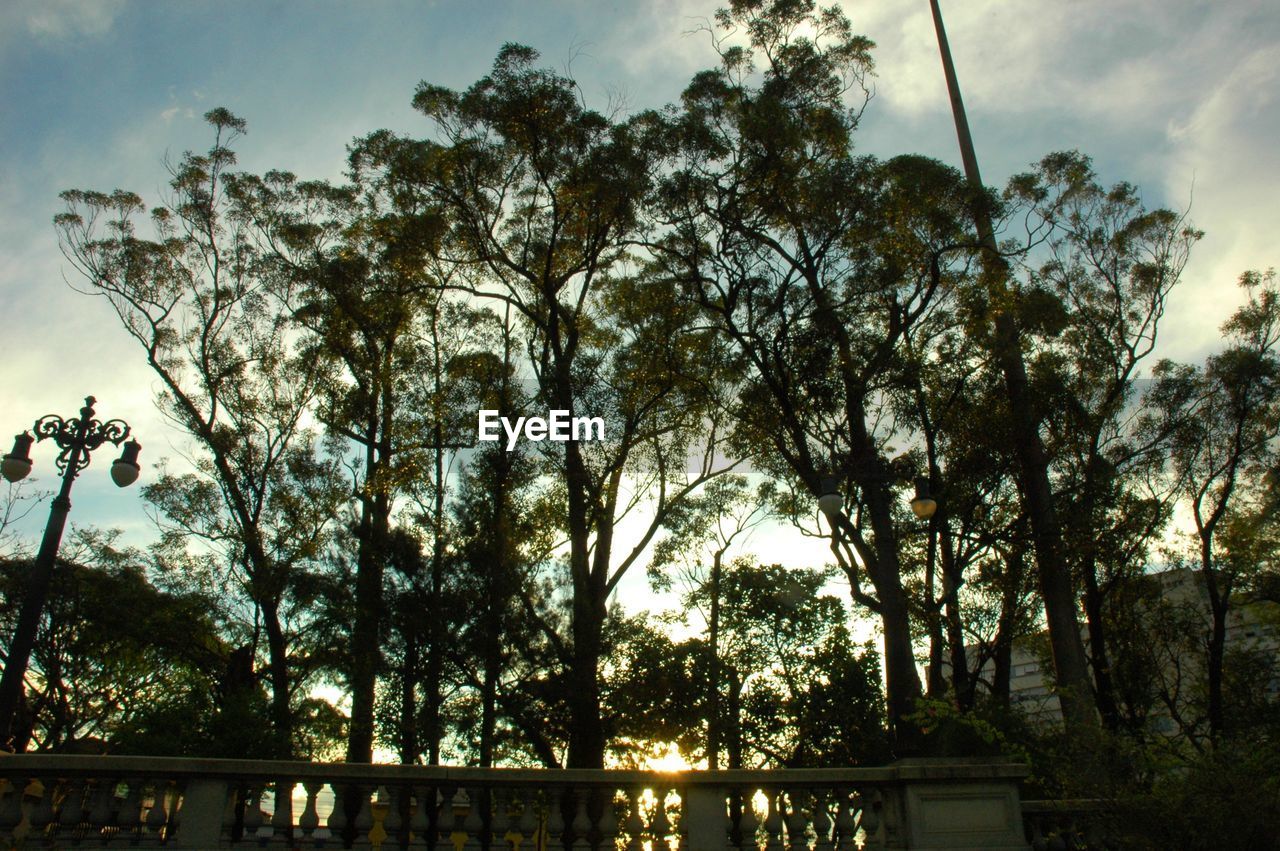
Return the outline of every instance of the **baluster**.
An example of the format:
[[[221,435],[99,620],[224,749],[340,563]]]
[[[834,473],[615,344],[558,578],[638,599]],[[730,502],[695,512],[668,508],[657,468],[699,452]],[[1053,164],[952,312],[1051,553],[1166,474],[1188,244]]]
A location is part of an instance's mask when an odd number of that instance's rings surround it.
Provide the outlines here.
[[[787,842],[790,851],[808,851],[808,839],[807,835],[808,819],[804,812],[807,795],[801,790],[792,790],[785,794],[788,807],[788,813],[785,819]]]
[[[142,780],[138,778],[128,778],[127,782],[127,793],[120,806],[117,818],[120,834],[132,834],[136,838],[140,822],[142,799]]]
[[[295,784],[293,780],[285,778],[279,778],[275,784],[273,792],[273,810],[269,824],[271,829],[270,845],[281,847],[291,847],[293,835],[293,807],[292,792]]]
[[[686,790],[677,790],[679,802],[678,817],[674,831],[676,840],[676,846],[679,851],[689,851],[690,820],[687,808],[688,799],[686,795]]]
[[[368,848],[373,844],[370,835],[374,824],[371,802],[371,795],[375,790],[367,784],[358,784],[353,787],[358,805],[353,826],[353,841],[352,848]]]
[[[422,787],[405,785],[404,794],[413,796],[413,801],[410,807],[409,826],[409,847],[414,849],[431,848],[430,836],[431,822],[435,807],[435,787]]]
[[[511,827],[510,809],[512,794],[510,790],[501,788],[490,788],[489,793],[491,802],[490,813],[490,837],[489,848],[494,849],[506,849],[508,845],[506,837]]]
[[[814,851],[834,851],[835,847],[832,835],[833,823],[830,816],[829,802],[834,800],[838,804],[841,795],[838,790],[820,790],[814,790],[813,797],[813,826],[817,837]]]
[[[45,830],[55,818],[54,800],[58,785],[57,779],[51,777],[38,780],[39,787],[38,798],[29,811],[30,835],[36,837],[44,834]]]
[[[462,823],[462,829],[466,836],[466,840],[462,847],[466,851],[479,851],[482,847],[481,839],[486,819],[484,813],[487,796],[487,790],[477,787],[464,791],[459,789],[459,795],[464,795],[465,817]]]
[[[862,851],[876,851],[885,847],[884,839],[881,835],[880,800],[877,792],[862,792],[858,797],[860,812],[859,826],[864,834]]]
[[[749,787],[742,790],[741,796],[742,804],[742,809],[738,824],[740,839],[739,848],[745,851],[759,851],[759,830],[761,823],[756,813],[755,804],[756,789]]]
[[[145,833],[147,844],[161,845],[168,835],[167,829],[171,807],[169,796],[169,780],[160,777],[153,782],[152,803],[145,820]]]
[[[317,797],[324,785],[322,781],[308,780],[303,782],[306,798],[303,811],[299,816],[297,825],[300,836],[303,840],[315,840],[314,835],[319,826],[318,804]]]
[[[1029,834],[1028,839],[1032,851],[1047,851],[1047,843],[1044,837],[1042,827],[1043,822],[1038,814],[1033,813],[1024,816],[1024,832]]]
[[[264,790],[262,786],[255,784],[244,787],[243,839],[256,843],[259,837],[258,831],[263,825],[265,820],[261,807],[261,797]]]
[[[764,825],[766,836],[766,851],[784,851],[782,840],[783,822],[779,807],[780,792],[771,788],[765,790],[767,809]]]
[[[570,827],[573,839],[571,847],[573,851],[591,851],[591,846],[589,838],[590,824],[588,813],[588,807],[590,792],[589,788],[578,788],[569,790],[568,799],[574,809],[574,815]]]
[[[598,848],[602,851],[616,851],[616,846],[619,829],[619,824],[617,816],[617,791],[610,785],[600,790],[600,813],[597,823],[597,827],[599,834]]]
[[[12,830],[13,845],[21,846],[26,838],[32,831],[31,815],[37,803],[26,803],[27,798],[38,798],[43,795],[44,787],[38,778],[31,778],[29,782],[24,778],[19,778],[15,784],[18,812],[18,818]],[[18,787],[17,783],[23,784]]]
[[[333,807],[326,821],[326,825],[329,831],[330,841],[334,842],[341,848],[345,843],[345,835],[349,821],[346,812],[346,801],[348,793],[348,787],[330,781],[329,786],[333,796]]]
[[[244,808],[243,795],[245,790],[239,780],[232,779],[227,781],[226,788],[227,801],[223,811],[222,823],[219,834],[219,840],[225,844],[232,844],[243,836],[243,814]],[[182,808],[186,809],[187,805],[185,801]]]
[[[27,811],[27,823],[24,838],[36,839],[44,837],[45,829],[54,819],[54,794],[58,788],[58,779],[52,777],[38,779],[27,786],[27,795],[35,799]]]
[[[386,786],[387,797],[387,806],[382,821],[382,829],[385,834],[385,840],[391,843],[393,847],[400,847],[406,823],[404,815],[404,810],[409,801],[411,789],[395,783]]]
[[[666,799],[668,790],[664,788],[654,788],[656,803],[654,816],[650,823],[649,830],[653,843],[653,851],[669,851],[670,847],[668,837],[672,830],[672,826],[666,810]]]
[[[436,794],[435,787],[430,787],[405,784],[405,794],[411,797],[407,812],[408,820],[407,827],[409,839],[407,847],[411,849],[425,849],[429,851],[434,848],[433,822],[436,817]]]
[[[102,790],[102,820],[101,824],[104,831],[104,842],[106,837],[114,838],[120,834],[120,810],[128,799],[128,784],[124,782],[124,778],[111,778]],[[123,785],[125,792],[119,792]]]
[[[454,790],[450,787],[442,787],[439,792],[439,800],[437,809],[436,826],[435,851],[454,851],[454,845],[452,841],[452,835],[458,825],[458,816],[454,808]]]
[[[625,824],[625,828],[628,838],[627,851],[643,851],[643,836],[645,827],[641,812],[641,803],[643,790],[639,788],[631,788],[626,790],[626,794],[628,802],[628,814]]]
[[[1050,836],[1048,846],[1050,851],[1068,851],[1074,847],[1073,843],[1069,842],[1069,835],[1070,825],[1069,818],[1065,815],[1058,815],[1054,820],[1055,829]]]
[[[562,849],[565,836],[565,826],[563,810],[566,798],[565,790],[553,788],[548,795],[548,801],[546,827],[547,839],[546,844],[549,849]]]
[[[835,814],[834,837],[834,846],[837,851],[857,851],[858,846],[856,841],[857,823],[855,813],[856,805],[851,801],[849,791],[837,788],[834,792]]]
[[[23,802],[25,781],[20,778],[8,778],[3,781],[5,785],[3,800],[0,804],[0,839],[9,840],[13,839],[14,832],[23,819]]]
[[[86,813],[85,798],[88,787],[88,781],[83,779],[73,779],[66,782],[64,789],[64,796],[58,816],[57,835],[66,838],[70,838],[77,841],[81,838],[81,829]]]
[[[521,791],[520,804],[520,814],[516,829],[520,835],[520,839],[515,842],[516,851],[526,848],[533,849],[537,847],[536,834],[539,829],[540,822],[537,799],[533,790],[528,787]]]
[[[105,777],[95,781],[88,815],[89,829],[86,833],[86,837],[100,837],[105,842],[108,836],[115,832],[116,792],[119,784],[117,778]]]

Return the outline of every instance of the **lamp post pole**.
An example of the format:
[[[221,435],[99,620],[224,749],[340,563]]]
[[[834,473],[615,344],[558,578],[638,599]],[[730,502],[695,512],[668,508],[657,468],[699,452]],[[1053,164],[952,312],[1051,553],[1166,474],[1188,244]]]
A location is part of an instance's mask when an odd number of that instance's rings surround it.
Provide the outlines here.
[[[1010,296],[1005,261],[1000,257],[989,211],[982,205],[975,210],[975,223],[984,249],[982,263],[993,308],[994,356],[1004,377],[1022,489],[1030,522],[1057,683],[1064,719],[1070,729],[1087,729],[1098,724],[1088,664],[1080,634],[1072,577],[1061,550],[1062,536],[1048,472],[1045,449],[1030,394],[1019,326],[1008,306]],[[984,191],[938,0],[930,0],[932,13],[966,177],[975,192]]]
[[[47,415],[34,422],[35,437],[26,432],[16,436],[13,452],[3,457],[3,476],[12,483],[24,478],[31,469],[29,450],[34,440],[53,439],[62,450],[56,460],[63,481],[54,500],[34,564],[0,681],[0,749],[12,750],[13,722],[23,690],[24,679],[37,636],[39,624],[51,583],[56,558],[71,505],[70,492],[79,471],[89,465],[91,452],[107,442],[118,446],[130,436],[130,426],[121,420],[101,422],[94,418],[94,398],[90,395],[76,420]],[[139,468],[137,457],[141,446],[131,439],[111,468],[112,479],[123,488],[137,479]]]

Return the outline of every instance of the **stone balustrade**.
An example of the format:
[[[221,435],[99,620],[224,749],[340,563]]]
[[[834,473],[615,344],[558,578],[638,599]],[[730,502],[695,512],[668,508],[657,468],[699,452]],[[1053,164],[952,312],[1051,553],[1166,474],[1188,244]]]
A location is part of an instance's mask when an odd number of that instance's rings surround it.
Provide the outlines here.
[[[1115,817],[1105,801],[1091,799],[1087,800],[1028,801],[1022,803],[1023,817],[1032,851],[1095,851],[1122,847],[1121,843],[1109,834],[1108,828]]]
[[[1023,766],[976,760],[906,760],[881,768],[663,772],[468,768],[106,756],[17,755],[0,758],[0,841],[17,848],[116,847],[334,849],[428,849],[432,851],[743,851],[861,851],[871,849],[1027,849],[1016,783],[1027,772]]]

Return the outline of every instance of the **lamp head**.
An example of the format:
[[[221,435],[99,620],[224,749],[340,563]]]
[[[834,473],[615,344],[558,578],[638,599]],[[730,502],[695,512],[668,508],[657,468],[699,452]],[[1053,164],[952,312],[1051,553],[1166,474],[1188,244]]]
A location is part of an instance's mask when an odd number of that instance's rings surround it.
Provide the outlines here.
[[[124,444],[121,456],[113,462],[110,472],[113,482],[119,487],[126,487],[134,482],[139,476],[140,466],[137,460],[141,447],[137,440],[130,440]]]
[[[30,433],[24,432],[15,436],[14,445],[11,453],[5,455],[0,466],[0,472],[6,480],[12,483],[22,480],[29,474],[33,466],[29,454],[34,438]]]
[[[818,498],[818,507],[830,521],[842,510],[843,500],[838,488],[837,480],[832,477],[823,477],[821,485],[821,492]]]
[[[912,511],[918,519],[930,519],[937,510],[937,501],[930,496],[928,482],[926,478],[917,478],[915,482],[916,492],[915,496],[911,501]]]

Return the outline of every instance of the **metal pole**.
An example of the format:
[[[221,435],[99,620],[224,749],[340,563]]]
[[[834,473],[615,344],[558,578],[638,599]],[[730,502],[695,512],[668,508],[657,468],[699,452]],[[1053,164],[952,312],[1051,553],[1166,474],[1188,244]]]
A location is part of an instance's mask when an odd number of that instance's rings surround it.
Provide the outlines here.
[[[93,408],[86,405],[81,412],[59,493],[52,503],[50,514],[34,564],[28,587],[0,681],[0,749],[13,751],[13,721],[22,693],[25,676],[37,636],[41,616],[50,588],[56,557],[71,504],[69,492],[81,466],[85,436],[92,422]]]
[[[938,0],[930,0],[938,42],[965,174],[968,181],[975,190],[982,191],[983,187],[969,126],[945,30]],[[990,214],[983,210],[976,217],[976,223],[983,246],[995,252],[997,248]]]
[[[975,208],[975,222],[983,248],[982,268],[993,307],[994,353],[1004,375],[1026,506],[1030,519],[1059,694],[1068,728],[1085,728],[1097,725],[1090,677],[1075,608],[1071,575],[1060,550],[1061,536],[1038,421],[1032,407],[1019,327],[1007,306],[1009,290],[1005,263],[999,254],[989,210],[981,204]],[[930,0],[966,178],[975,192],[984,192],[971,137],[938,1]]]

